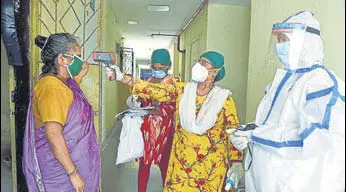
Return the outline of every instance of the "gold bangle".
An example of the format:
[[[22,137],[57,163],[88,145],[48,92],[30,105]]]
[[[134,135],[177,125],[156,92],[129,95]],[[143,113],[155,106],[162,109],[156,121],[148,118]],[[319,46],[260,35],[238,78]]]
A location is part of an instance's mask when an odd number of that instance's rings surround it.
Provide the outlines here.
[[[73,171],[72,171],[69,173],[67,173],[68,178],[69,177],[75,173],[77,172],[77,166],[75,166]]]

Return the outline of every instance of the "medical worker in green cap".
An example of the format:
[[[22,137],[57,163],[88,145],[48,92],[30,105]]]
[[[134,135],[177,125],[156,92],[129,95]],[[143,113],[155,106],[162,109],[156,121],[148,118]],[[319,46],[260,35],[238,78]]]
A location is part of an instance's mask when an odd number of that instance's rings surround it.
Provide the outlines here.
[[[187,83],[179,82],[171,84],[154,84],[146,81],[136,80],[129,76],[123,75],[119,68],[115,67],[116,76],[115,80],[120,81],[134,88],[132,92],[144,98],[154,99],[161,102],[176,102],[175,130],[169,164],[163,192],[173,191],[193,192],[196,191],[220,192],[224,189],[226,174],[228,169],[232,179],[233,187],[237,185],[241,172],[242,153],[235,149],[232,145],[226,132],[227,129],[237,128],[239,124],[235,104],[232,98],[229,90],[218,87],[214,84],[225,77],[224,58],[220,53],[210,51],[201,55],[192,68],[192,82]]]
[[[152,164],[156,164],[160,169],[163,183],[164,183],[167,171],[169,158],[172,145],[174,129],[174,113],[176,109],[176,105],[175,102],[159,102],[153,98],[145,97],[139,97],[136,95],[131,95],[127,101],[127,105],[131,108],[136,107],[141,107],[153,106],[156,108],[148,112],[150,113],[143,117],[143,123],[141,129],[144,141],[144,150],[143,157],[139,159],[138,186],[138,192],[146,192],[148,180],[150,175],[150,169]],[[169,52],[165,49],[157,49],[152,54],[151,61],[152,77],[148,78],[147,81],[154,84],[160,83],[171,84],[178,82],[180,79],[167,73],[171,67],[171,60]]]

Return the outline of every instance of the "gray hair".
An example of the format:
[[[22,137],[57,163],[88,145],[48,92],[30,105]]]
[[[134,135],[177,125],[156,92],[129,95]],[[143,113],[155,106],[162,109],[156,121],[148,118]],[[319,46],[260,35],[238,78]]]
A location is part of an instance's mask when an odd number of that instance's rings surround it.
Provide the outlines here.
[[[41,58],[44,65],[42,68],[42,73],[45,74],[50,73],[57,74],[57,64],[58,66],[57,59],[58,55],[64,53],[68,50],[72,49],[79,45],[76,37],[68,33],[55,33],[57,34],[53,34],[48,37],[40,36],[39,34],[35,39],[35,43],[40,49],[41,47]]]

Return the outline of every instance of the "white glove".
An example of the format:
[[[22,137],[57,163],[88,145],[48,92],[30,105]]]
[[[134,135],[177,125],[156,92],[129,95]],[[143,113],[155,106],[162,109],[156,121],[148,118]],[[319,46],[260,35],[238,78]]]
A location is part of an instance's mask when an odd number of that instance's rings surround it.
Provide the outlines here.
[[[122,73],[119,67],[120,66],[115,65],[105,66],[107,73],[108,79],[112,81],[114,80],[116,81],[120,81],[122,80],[124,76],[123,71]]]
[[[232,130],[227,130],[228,133],[230,133],[230,140],[234,147],[241,151],[245,149],[247,146],[250,141],[251,143],[251,139],[253,131],[254,130],[245,131],[234,129]]]
[[[139,102],[138,101],[138,95],[130,95],[127,100],[126,103],[129,108],[132,109],[140,108],[141,107],[141,103]]]
[[[238,184],[240,180],[244,174],[244,170],[242,166],[242,163],[233,163],[231,168],[228,170],[227,175],[225,190],[228,191],[232,189],[232,188],[236,189],[238,188]]]

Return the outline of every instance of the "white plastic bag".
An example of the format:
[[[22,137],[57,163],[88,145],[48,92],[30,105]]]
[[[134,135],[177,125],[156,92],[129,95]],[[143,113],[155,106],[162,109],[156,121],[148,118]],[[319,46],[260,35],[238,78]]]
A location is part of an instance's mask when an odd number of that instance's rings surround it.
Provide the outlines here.
[[[116,165],[134,160],[134,159],[139,158],[143,156],[144,147],[144,143],[142,134],[141,130],[141,126],[143,122],[142,118],[139,116],[135,116],[130,114],[126,114],[122,121],[123,126],[121,131],[120,138],[120,142],[118,148],[117,158]]]

